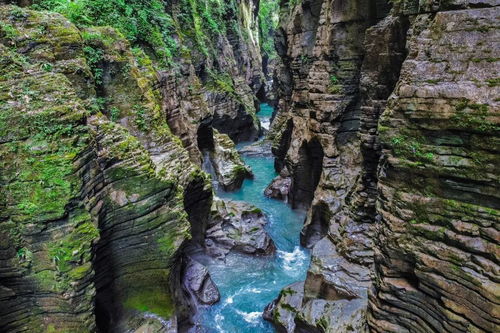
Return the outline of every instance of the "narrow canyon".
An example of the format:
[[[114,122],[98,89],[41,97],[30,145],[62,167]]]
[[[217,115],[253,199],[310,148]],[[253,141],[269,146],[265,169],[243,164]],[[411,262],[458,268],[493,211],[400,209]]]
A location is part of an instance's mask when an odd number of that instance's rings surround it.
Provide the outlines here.
[[[361,333],[500,332],[500,3],[495,0],[0,0],[0,332],[11,333],[219,333]]]

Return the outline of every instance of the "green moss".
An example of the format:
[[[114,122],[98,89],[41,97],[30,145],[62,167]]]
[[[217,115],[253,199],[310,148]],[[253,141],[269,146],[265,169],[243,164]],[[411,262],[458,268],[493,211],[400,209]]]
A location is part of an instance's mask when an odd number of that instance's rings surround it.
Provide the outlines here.
[[[436,79],[437,80],[431,79],[424,81],[429,84],[434,85],[438,84],[440,81]]]
[[[5,24],[3,23],[0,27],[0,37],[4,37],[8,39],[13,39],[19,36],[20,34],[18,30],[12,25],[7,23]]]
[[[291,296],[296,294],[297,292],[295,290],[286,288],[287,289],[283,289],[280,294],[282,295],[280,296],[289,296],[287,295]]]
[[[223,92],[236,96],[235,94],[236,94],[233,80],[232,79],[227,73],[217,73],[211,72],[210,75],[210,79],[207,84],[207,88],[214,91]]]
[[[293,313],[297,313],[297,310],[292,306],[286,303],[281,303],[279,304],[281,308],[285,310]]]
[[[254,208],[248,211],[247,212],[255,214],[260,214],[264,212],[259,208],[257,207],[254,207]]]
[[[324,332],[326,332],[328,328],[329,327],[330,327],[329,323],[326,317],[321,317],[316,323],[317,327],[321,329]]]
[[[92,266],[90,262],[89,262],[74,268],[70,271],[68,273],[69,277],[73,280],[78,280],[82,279],[92,270]]]
[[[491,87],[496,87],[500,85],[500,78],[494,78],[490,79],[487,79],[486,81],[488,86]]]
[[[64,15],[79,27],[100,26],[111,26],[121,32],[132,44],[152,49],[155,56],[162,65],[170,64],[173,56],[177,49],[177,45],[173,37],[174,27],[172,19],[165,8],[166,4],[160,0],[150,0],[145,2],[140,0],[132,0],[128,1],[114,0],[105,1],[97,0],[81,0],[77,1],[63,0],[33,0],[33,9],[45,9],[55,11]],[[99,38],[95,36],[84,35],[85,39]]]
[[[472,103],[467,99],[464,98],[457,103],[455,107],[457,112],[452,118],[454,122],[455,126],[461,129],[466,129],[474,131],[485,132],[500,130],[500,126],[498,124],[488,121],[487,118],[494,115],[489,113],[489,106],[486,104],[480,104]]]
[[[475,63],[479,63],[483,61],[490,63],[493,63],[499,61],[500,58],[489,57],[487,58],[472,58],[471,61]]]
[[[424,163],[429,163],[433,161],[434,157],[433,153],[425,150],[423,142],[425,141],[422,137],[418,136],[411,137],[408,135],[403,134],[401,135],[395,136],[390,139],[390,143],[394,153],[396,157],[397,156],[403,157],[417,162]]]
[[[93,242],[98,238],[99,234],[97,229],[90,220],[90,216],[86,211],[81,215],[86,217],[86,221],[82,223],[83,222],[77,221],[78,225],[64,238],[54,243],[50,244],[49,249],[49,255],[56,265],[59,272],[66,273],[76,267],[82,260],[86,261],[90,260],[91,253],[90,251],[92,242]]]
[[[154,313],[166,319],[170,318],[174,312],[174,304],[169,294],[162,292],[158,290],[146,290],[139,293],[134,294],[130,296],[125,300],[124,305],[126,308],[143,312],[149,312]]]
[[[250,174],[246,166],[238,164],[237,164],[232,168],[231,173],[233,179],[237,179],[246,177]]]
[[[178,247],[176,244],[177,236],[174,234],[165,234],[165,235],[157,240],[158,247],[161,252],[164,253],[165,256],[170,257],[174,254]]]
[[[45,270],[32,274],[38,284],[39,288],[43,291],[63,292],[68,289],[70,285],[64,281],[60,280],[57,272],[52,270]]]

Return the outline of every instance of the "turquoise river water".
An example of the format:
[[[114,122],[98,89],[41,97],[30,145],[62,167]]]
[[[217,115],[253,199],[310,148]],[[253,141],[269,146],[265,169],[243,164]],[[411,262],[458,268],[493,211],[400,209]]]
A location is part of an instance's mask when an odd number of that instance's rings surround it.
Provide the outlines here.
[[[275,242],[277,249],[276,256],[260,257],[231,253],[226,258],[225,262],[206,259],[206,264],[214,281],[218,287],[221,295],[221,300],[215,305],[201,309],[200,320],[205,332],[244,333],[261,333],[275,332],[273,326],[262,319],[262,313],[266,305],[278,296],[281,289],[291,283],[305,279],[307,269],[309,265],[309,254],[306,249],[300,247],[299,236],[305,215],[303,211],[292,210],[286,203],[265,197],[263,193],[266,187],[276,175],[273,165],[273,158],[256,156],[258,157],[244,157],[245,163],[253,169],[254,179],[245,180],[241,189],[234,192],[218,192],[218,197],[248,202],[262,209],[265,213],[268,219],[267,231]],[[268,125],[273,109],[268,104],[263,104],[258,115],[263,126]]]

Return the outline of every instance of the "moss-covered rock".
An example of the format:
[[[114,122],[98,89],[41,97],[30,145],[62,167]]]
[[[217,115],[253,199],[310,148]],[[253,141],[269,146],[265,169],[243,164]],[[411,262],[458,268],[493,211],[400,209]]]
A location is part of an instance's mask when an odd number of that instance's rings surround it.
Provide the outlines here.
[[[125,331],[133,317],[142,318],[142,312],[151,312],[168,320],[176,316],[171,265],[182,243],[190,238],[190,227],[184,207],[184,187],[194,180],[199,181],[199,169],[191,163],[179,139],[173,136],[161,111],[161,96],[154,87],[158,79],[145,54],[133,53],[126,38],[111,28],[89,28],[81,31],[59,14],[35,11],[0,5],[0,65],[0,153],[2,170],[0,196],[0,230],[2,242],[0,257],[5,264],[1,273],[2,287],[0,294],[0,328],[7,331],[23,329],[33,332],[88,332],[96,329],[96,312],[104,331],[111,320]]]

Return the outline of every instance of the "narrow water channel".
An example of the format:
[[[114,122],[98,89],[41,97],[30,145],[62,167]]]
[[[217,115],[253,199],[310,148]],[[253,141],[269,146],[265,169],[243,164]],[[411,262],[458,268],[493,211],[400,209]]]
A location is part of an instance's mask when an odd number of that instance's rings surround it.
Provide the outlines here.
[[[244,156],[245,163],[253,169],[254,179],[250,180],[245,180],[241,189],[234,192],[229,192],[218,191],[218,197],[248,202],[258,207],[264,211],[269,221],[267,230],[277,246],[277,252],[275,256],[269,257],[257,257],[233,253],[228,255],[225,262],[216,261],[205,258],[203,263],[207,265],[213,279],[219,289],[221,296],[220,302],[210,307],[203,309],[200,317],[205,332],[248,333],[274,332],[272,325],[262,319],[262,313],[265,306],[278,296],[281,289],[287,285],[297,281],[304,280],[309,263],[309,253],[299,245],[299,234],[303,223],[305,212],[293,210],[283,202],[265,197],[263,193],[266,187],[276,175],[273,165],[273,158],[260,156]],[[268,105],[263,104],[258,115],[264,128],[268,126],[273,109]]]

